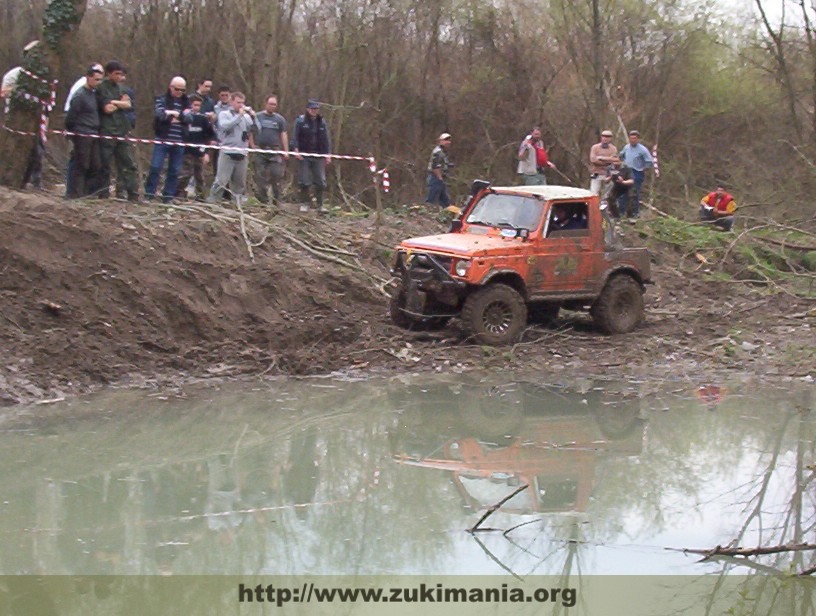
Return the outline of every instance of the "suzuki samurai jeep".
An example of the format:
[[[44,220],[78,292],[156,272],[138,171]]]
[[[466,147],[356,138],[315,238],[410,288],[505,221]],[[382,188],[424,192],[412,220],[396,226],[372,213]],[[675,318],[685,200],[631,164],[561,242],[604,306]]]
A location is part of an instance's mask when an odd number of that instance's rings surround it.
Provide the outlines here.
[[[630,333],[644,316],[643,286],[650,281],[650,257],[646,248],[622,248],[616,238],[614,225],[598,197],[587,190],[558,186],[491,187],[488,182],[474,181],[469,201],[446,234],[406,239],[397,246],[392,274],[401,280],[391,299],[390,315],[394,323],[406,329],[440,329],[457,315],[468,337],[482,344],[496,345],[516,342],[529,320],[543,324],[556,318],[560,308],[588,310],[599,329],[608,334]]]

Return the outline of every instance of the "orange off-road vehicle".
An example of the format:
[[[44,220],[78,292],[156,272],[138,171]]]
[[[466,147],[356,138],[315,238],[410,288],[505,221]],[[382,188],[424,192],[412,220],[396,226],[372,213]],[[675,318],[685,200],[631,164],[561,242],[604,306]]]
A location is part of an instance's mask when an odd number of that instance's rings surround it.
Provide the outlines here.
[[[646,248],[624,248],[619,244],[614,225],[598,197],[587,190],[558,186],[493,187],[479,179],[472,184],[471,197],[448,233],[405,240],[398,245],[392,272],[401,282],[391,298],[390,313],[393,323],[408,329],[440,329],[454,316],[460,317],[466,334],[478,342],[492,345],[516,342],[529,320],[545,323],[556,318],[560,308],[589,310],[597,326],[607,334],[629,333],[644,318],[643,286],[650,281],[650,257]]]

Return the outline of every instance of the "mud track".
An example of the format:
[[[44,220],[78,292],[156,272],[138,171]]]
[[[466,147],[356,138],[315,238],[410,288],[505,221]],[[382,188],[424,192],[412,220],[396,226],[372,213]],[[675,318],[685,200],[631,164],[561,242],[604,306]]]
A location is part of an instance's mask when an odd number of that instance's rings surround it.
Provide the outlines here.
[[[732,282],[715,283],[706,279],[703,271],[681,271],[671,249],[653,245],[655,284],[647,290],[647,321],[633,334],[611,337],[600,335],[584,314],[564,312],[552,328],[528,327],[520,344],[506,348],[484,348],[465,341],[456,323],[435,334],[402,331],[387,319],[388,248],[403,237],[438,232],[446,226],[422,208],[386,215],[376,243],[373,217],[334,215],[323,218],[297,215],[292,208],[276,214],[250,207],[243,236],[235,211],[186,205],[172,209],[110,201],[69,202],[47,195],[0,190],[0,404],[40,401],[87,392],[106,385],[170,386],[196,379],[325,374],[338,371],[356,374],[488,370],[542,371],[640,379],[712,381],[732,372],[768,378],[813,378],[814,365],[812,302]]]

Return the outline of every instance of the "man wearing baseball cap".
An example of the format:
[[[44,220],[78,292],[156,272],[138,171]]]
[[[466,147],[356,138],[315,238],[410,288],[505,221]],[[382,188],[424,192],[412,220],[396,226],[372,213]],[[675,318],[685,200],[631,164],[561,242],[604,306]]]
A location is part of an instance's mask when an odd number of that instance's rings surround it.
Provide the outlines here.
[[[452,136],[448,132],[443,132],[438,139],[438,143],[433,149],[428,163],[427,190],[426,203],[438,205],[443,208],[447,208],[451,203],[447,190],[446,181],[449,168],[453,166],[448,156],[448,150],[451,144]]]
[[[306,156],[302,154],[313,154],[326,155],[331,153],[331,143],[329,131],[325,121],[319,112],[320,104],[316,99],[309,99],[306,108],[306,112],[296,119],[291,146],[295,156],[298,160],[298,183],[300,187],[301,201],[300,211],[305,212],[309,211],[309,188],[314,185],[315,199],[320,212],[325,211],[323,204],[323,193],[326,186],[326,168],[331,162],[330,157],[320,156]]]
[[[607,174],[607,168],[617,156],[617,147],[611,143],[613,136],[613,132],[607,129],[602,131],[600,135],[600,142],[593,145],[590,150],[589,157],[591,169],[591,174],[590,191],[597,195],[605,196],[607,191],[603,190],[604,186],[604,179]]]

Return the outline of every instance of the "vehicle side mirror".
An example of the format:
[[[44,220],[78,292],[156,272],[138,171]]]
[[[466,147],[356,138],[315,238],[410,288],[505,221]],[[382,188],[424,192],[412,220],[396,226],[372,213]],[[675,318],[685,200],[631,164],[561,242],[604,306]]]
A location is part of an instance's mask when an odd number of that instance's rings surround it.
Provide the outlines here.
[[[449,231],[447,232],[454,233],[461,231],[463,225],[461,219],[456,219],[451,221]]]

